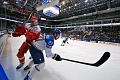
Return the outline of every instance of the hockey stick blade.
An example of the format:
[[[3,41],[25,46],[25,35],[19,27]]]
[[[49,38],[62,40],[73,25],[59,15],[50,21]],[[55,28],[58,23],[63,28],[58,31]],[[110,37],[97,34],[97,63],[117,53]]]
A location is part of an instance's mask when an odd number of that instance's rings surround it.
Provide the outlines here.
[[[83,64],[91,66],[99,67],[101,65],[106,61],[107,61],[110,56],[110,53],[109,52],[105,52],[101,58],[95,63],[90,63],[77,61],[68,59],[62,58],[62,60],[70,61],[73,62]]]

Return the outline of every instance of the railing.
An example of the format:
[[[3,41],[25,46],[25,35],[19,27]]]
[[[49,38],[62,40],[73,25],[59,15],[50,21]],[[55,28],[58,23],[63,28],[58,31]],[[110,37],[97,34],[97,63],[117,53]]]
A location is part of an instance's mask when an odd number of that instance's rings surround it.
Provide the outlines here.
[[[7,34],[1,34],[0,37],[0,62],[1,62],[1,61],[3,53],[4,48],[6,44]],[[1,64],[1,63],[0,64],[0,80],[8,80],[8,79],[7,75],[6,75],[4,70]]]
[[[2,57],[2,56],[5,45],[7,37],[7,34],[1,34],[0,37],[0,62]]]

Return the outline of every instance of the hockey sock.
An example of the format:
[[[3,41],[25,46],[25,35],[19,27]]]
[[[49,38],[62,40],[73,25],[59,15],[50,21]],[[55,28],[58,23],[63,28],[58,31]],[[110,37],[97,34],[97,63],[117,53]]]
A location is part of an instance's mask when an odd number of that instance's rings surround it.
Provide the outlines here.
[[[33,60],[31,60],[28,65],[28,67],[30,67],[31,68],[34,64]]]
[[[28,75],[31,79],[35,76],[34,75],[37,71],[34,66],[30,71]]]

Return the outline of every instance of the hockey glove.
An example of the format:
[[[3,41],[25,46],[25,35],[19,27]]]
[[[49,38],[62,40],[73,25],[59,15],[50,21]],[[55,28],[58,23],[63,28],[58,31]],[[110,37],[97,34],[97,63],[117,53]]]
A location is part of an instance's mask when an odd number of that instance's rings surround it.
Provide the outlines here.
[[[51,58],[57,61],[62,61],[62,57],[61,59],[60,55],[56,54],[55,53],[54,57]]]
[[[18,24],[15,29],[15,33],[16,31],[17,33],[22,35],[26,33],[27,28],[24,26],[21,27],[21,24]]]
[[[17,37],[22,36],[16,32],[13,32],[12,35],[13,37]]]

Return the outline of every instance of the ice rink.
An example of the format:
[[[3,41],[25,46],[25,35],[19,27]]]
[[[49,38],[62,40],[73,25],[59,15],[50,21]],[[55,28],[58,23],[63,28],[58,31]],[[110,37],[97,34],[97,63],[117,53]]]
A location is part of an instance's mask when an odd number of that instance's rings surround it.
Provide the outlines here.
[[[120,80],[120,46],[103,44],[97,43],[87,42],[79,41],[75,41],[69,40],[70,45],[68,44],[67,44],[64,46],[60,46],[62,42],[62,39],[58,39],[60,40],[55,41],[55,45],[53,47],[53,52],[61,55],[61,57],[84,62],[94,63],[99,60],[103,53],[107,51],[111,53],[111,55],[109,59],[102,65],[98,67],[95,67],[77,63],[66,61],[65,60],[58,62],[60,61],[56,61],[50,58],[46,58],[45,52],[44,54],[45,58],[45,62],[46,64],[44,68],[40,72],[36,73],[33,79],[34,80]],[[20,36],[22,37],[15,37],[17,38],[12,37],[10,38],[9,36],[8,41],[6,47],[6,51],[5,49],[4,54],[2,60],[2,65],[9,79],[10,80],[23,80],[26,75],[28,71],[24,71],[23,68],[27,65],[30,60],[29,59],[30,56],[29,51],[25,54],[26,60],[24,67],[19,70],[16,70],[16,66],[20,63],[19,62],[16,55],[18,51],[18,49],[21,45],[24,40],[25,40],[24,36]]]

